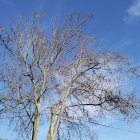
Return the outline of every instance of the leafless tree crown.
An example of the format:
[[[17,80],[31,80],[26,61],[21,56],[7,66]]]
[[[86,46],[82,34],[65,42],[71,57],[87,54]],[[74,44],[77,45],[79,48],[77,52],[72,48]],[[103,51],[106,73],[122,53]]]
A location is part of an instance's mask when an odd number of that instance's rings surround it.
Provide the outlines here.
[[[72,139],[76,137],[80,139],[85,139],[87,136],[89,140],[95,138],[92,128],[91,122],[96,120],[96,118],[105,117],[105,115],[109,113],[120,114],[124,119],[131,120],[139,118],[139,102],[135,95],[134,90],[128,90],[128,85],[130,85],[130,81],[138,77],[139,77],[139,69],[131,65],[128,59],[119,53],[102,50],[95,47],[97,42],[96,38],[85,33],[84,29],[87,22],[91,19],[90,15],[73,14],[67,18],[61,26],[53,23],[56,26],[47,31],[46,27],[48,23],[44,24],[44,18],[41,13],[35,12],[32,17],[32,21],[26,22],[24,18],[19,18],[14,25],[11,26],[10,30],[2,28],[0,30],[0,36],[1,58],[0,75],[0,114],[4,117],[8,117],[12,126],[18,131],[20,138],[27,139],[37,140],[38,136],[38,132],[41,124],[48,126],[48,132],[46,140],[67,139]]]

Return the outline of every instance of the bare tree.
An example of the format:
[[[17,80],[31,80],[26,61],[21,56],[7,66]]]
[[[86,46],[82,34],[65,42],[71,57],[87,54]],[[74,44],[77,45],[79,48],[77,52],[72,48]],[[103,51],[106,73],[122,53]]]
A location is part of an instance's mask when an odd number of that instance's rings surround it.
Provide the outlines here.
[[[95,47],[96,39],[93,37],[86,34],[83,30],[86,24],[91,18],[91,16],[87,15],[74,14],[68,17],[61,26],[58,25],[51,29],[47,33],[46,25],[44,25],[44,17],[39,12],[35,12],[33,15],[32,21],[28,22],[23,18],[19,20],[12,26],[10,30],[2,29],[0,34],[1,52],[4,52],[4,60],[1,64],[0,73],[1,90],[0,97],[0,114],[6,117],[10,118],[10,124],[18,131],[20,136],[24,139],[38,140],[39,127],[43,121],[45,125],[49,125],[49,129],[46,140],[67,139],[73,139],[74,134],[78,134],[79,139],[85,138],[82,135],[86,133],[85,137],[91,139],[95,138],[90,125],[97,116],[104,116],[109,112],[116,114],[121,114],[123,118],[128,120],[137,119],[139,116],[139,101],[135,96],[134,91],[124,89],[129,82],[127,82],[139,76],[139,69],[132,66],[127,58],[120,54],[115,52],[109,52],[104,50],[100,51]]]

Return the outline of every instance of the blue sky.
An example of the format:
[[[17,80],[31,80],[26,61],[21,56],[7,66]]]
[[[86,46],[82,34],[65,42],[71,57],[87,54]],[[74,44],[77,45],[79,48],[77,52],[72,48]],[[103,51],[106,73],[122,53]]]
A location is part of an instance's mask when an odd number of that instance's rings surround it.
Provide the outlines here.
[[[49,19],[55,17],[62,18],[62,19],[71,13],[77,11],[83,13],[91,13],[94,17],[87,28],[87,31],[91,34],[97,37],[101,42],[101,47],[106,48],[110,50],[116,50],[121,52],[131,59],[134,65],[140,65],[140,0],[0,0],[0,26],[9,26],[10,22],[14,19],[19,12],[29,16],[33,13],[32,12],[36,10],[40,10],[46,14]],[[124,139],[131,140],[133,139],[138,140],[140,135],[117,130],[114,130],[109,128],[99,127],[97,129],[99,136],[99,140],[126,140]],[[140,121],[133,124],[129,125],[120,121],[112,121],[108,120],[108,121],[103,122],[114,126],[134,131],[140,131]],[[10,138],[14,137],[14,134],[9,132],[6,122],[1,122],[0,129],[0,137]],[[136,83],[137,89],[137,93],[139,97],[139,93],[140,94],[139,82]],[[40,140],[42,139],[42,133],[40,133]]]

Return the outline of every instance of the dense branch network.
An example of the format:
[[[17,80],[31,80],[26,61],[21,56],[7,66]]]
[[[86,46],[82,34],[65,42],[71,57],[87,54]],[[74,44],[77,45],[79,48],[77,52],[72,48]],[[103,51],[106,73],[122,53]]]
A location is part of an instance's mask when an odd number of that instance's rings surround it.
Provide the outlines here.
[[[48,125],[49,123],[49,129],[46,140],[66,139],[70,139],[74,133],[78,133],[79,139],[85,138],[86,136],[91,139],[95,138],[91,130],[92,120],[95,120],[97,116],[104,116],[109,112],[117,114],[122,114],[123,118],[130,120],[139,118],[139,101],[135,96],[134,91],[130,91],[130,93],[123,89],[127,81],[139,76],[139,69],[135,67],[132,67],[127,58],[120,54],[115,52],[100,51],[95,47],[96,39],[84,33],[83,30],[86,24],[92,16],[86,15],[74,14],[68,17],[62,26],[56,26],[52,33],[46,31],[43,25],[43,16],[39,13],[35,13],[33,16],[33,21],[28,23],[24,21],[20,20],[10,28],[12,30],[0,29],[0,42],[2,49],[5,53],[4,62],[1,62],[0,73],[0,114],[4,116],[11,117],[11,123],[23,138],[37,140],[39,128],[41,123]],[[45,120],[49,117],[49,121]],[[63,137],[65,133],[67,137]],[[87,135],[83,136],[86,132]]]

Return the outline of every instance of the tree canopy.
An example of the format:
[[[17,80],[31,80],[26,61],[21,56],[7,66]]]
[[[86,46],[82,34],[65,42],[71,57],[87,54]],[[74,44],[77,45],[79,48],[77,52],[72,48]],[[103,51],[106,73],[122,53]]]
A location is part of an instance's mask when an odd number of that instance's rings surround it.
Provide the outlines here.
[[[94,133],[92,130],[93,122],[98,118],[105,117],[107,113],[112,113],[116,115],[120,115],[122,118],[130,121],[139,118],[140,108],[140,103],[135,94],[134,90],[128,89],[129,82],[139,77],[139,68],[133,66],[128,59],[120,53],[108,51],[97,47],[96,45],[98,41],[95,37],[87,34],[85,28],[88,22],[92,17],[89,15],[73,14],[68,17],[61,25],[54,23],[51,29],[47,31],[45,18],[40,12],[35,12],[30,20],[28,21],[24,18],[18,18],[16,22],[12,24],[10,29],[1,28],[0,33],[1,60],[2,58],[0,69],[0,112],[1,118],[7,117],[9,118],[9,122],[19,134],[19,138],[37,140],[40,127],[40,125],[46,125],[46,140],[74,139],[74,137],[77,139],[95,139]]]

